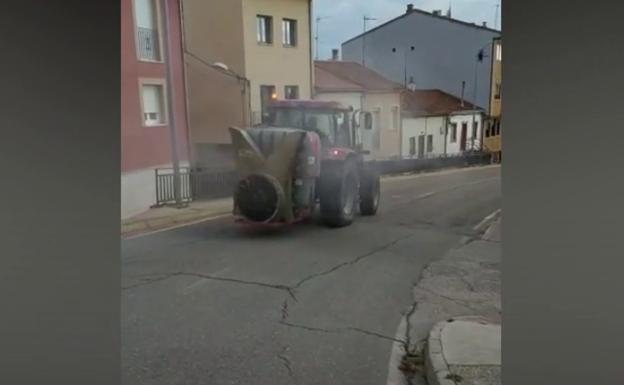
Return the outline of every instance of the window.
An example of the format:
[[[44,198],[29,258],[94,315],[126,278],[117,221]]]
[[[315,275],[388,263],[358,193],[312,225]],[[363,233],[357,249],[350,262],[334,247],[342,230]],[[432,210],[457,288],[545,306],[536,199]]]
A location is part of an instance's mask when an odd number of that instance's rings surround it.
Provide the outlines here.
[[[496,43],[495,54],[496,61],[502,61],[502,47],[500,43],[498,43],[497,45]]]
[[[392,108],[392,129],[396,129],[395,130],[399,128],[399,107],[396,106]]]
[[[409,140],[409,155],[412,156],[416,154],[416,138],[414,137],[410,137]]]
[[[457,123],[451,123],[451,136],[450,141],[451,143],[455,143],[457,140]]]
[[[156,0],[135,0],[135,18],[137,38],[137,44],[138,56],[140,60],[161,61],[161,54],[158,24],[158,10]]]
[[[268,113],[268,106],[271,101],[277,99],[277,95],[275,86],[269,85],[260,85],[261,108],[262,118],[262,122],[266,122],[267,118],[269,118]]]
[[[494,98],[496,99],[500,99],[501,97],[501,83],[497,82],[495,85],[495,93]]]
[[[282,23],[283,45],[289,47],[295,47],[297,44],[297,21],[290,19],[283,19]]]
[[[486,127],[485,132],[485,136],[486,138],[490,137],[490,132],[494,123],[488,123],[488,125]]]
[[[479,124],[476,120],[473,124],[472,137],[473,139],[477,139],[478,128]]]
[[[299,97],[299,88],[298,86],[288,85],[289,86],[285,86],[284,98],[287,99],[298,99]]]
[[[162,84],[141,84],[143,119],[143,124],[146,126],[154,126],[166,124],[166,118],[164,96],[164,88]]]
[[[433,135],[428,135],[427,138],[427,152],[429,153],[433,152]]]
[[[270,16],[257,15],[257,42],[265,44],[273,44],[273,18]]]

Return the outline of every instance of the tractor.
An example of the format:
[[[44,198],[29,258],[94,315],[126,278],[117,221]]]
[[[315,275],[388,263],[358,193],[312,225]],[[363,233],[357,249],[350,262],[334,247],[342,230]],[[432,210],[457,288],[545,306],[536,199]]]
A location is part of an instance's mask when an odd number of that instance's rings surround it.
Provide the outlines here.
[[[375,215],[379,207],[380,195],[380,180],[373,161],[364,159],[369,152],[363,150],[361,129],[372,130],[372,121],[370,113],[359,111],[336,102],[312,100],[275,100],[268,106],[265,123],[246,129],[231,127],[230,132],[239,181],[235,187],[233,212],[238,221],[254,224],[289,224],[312,217],[319,205],[321,222],[330,227],[343,227],[351,224],[357,212],[366,216]]]

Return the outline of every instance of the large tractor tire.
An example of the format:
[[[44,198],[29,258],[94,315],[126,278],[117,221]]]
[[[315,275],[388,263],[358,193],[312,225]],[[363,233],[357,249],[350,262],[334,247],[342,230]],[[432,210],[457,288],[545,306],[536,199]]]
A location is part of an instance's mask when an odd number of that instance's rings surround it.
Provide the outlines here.
[[[366,167],[362,169],[362,174],[360,178],[360,200],[359,205],[361,214],[365,216],[372,216],[376,214],[379,206],[380,196],[380,177],[378,172],[375,169]]]
[[[357,208],[359,189],[359,174],[355,162],[351,160],[344,161],[335,161],[324,164],[324,168],[321,173],[320,184],[320,209],[322,221],[328,226],[333,227],[343,227],[351,224],[354,218]]]

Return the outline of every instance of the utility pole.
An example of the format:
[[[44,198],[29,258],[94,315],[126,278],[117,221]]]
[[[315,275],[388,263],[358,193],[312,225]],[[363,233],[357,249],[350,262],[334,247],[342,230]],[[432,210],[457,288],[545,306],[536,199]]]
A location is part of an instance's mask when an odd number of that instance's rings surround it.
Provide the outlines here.
[[[364,16],[363,16],[363,33],[362,38],[363,36],[362,49],[362,64],[365,68],[365,64],[366,46],[366,34],[367,22],[369,21],[378,20],[375,18]]]
[[[181,192],[181,186],[180,169],[177,144],[176,119],[174,106],[173,102],[174,98],[174,90],[171,69],[171,64],[172,54],[169,29],[170,11],[166,0],[160,0],[161,13],[164,17],[162,28],[163,30],[163,43],[165,54],[164,61],[166,73],[166,82],[167,88],[166,92],[168,116],[168,123],[170,134],[171,155],[174,178],[174,193],[175,203],[178,208],[182,205]]]

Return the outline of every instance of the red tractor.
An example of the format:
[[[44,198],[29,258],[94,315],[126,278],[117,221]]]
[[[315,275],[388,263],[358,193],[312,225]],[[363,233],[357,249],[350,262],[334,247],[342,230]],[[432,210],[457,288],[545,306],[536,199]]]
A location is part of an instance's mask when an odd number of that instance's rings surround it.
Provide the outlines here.
[[[371,115],[345,107],[335,102],[300,100],[273,101],[268,110],[266,123],[249,129],[230,128],[239,178],[234,194],[234,214],[242,221],[262,224],[291,223],[310,217],[319,203],[321,220],[328,226],[339,227],[351,224],[358,210],[363,215],[375,215],[379,206],[380,194],[380,180],[372,161],[364,161],[364,155],[368,154],[362,147],[360,127],[367,130],[372,129]]]

